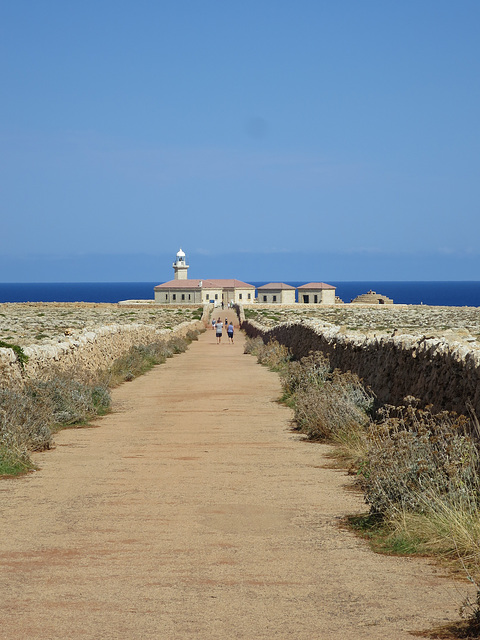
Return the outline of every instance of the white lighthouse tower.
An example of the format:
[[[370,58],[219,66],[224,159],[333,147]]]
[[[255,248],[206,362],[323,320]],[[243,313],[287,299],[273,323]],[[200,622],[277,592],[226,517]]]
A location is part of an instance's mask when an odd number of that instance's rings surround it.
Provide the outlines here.
[[[189,279],[188,278],[187,272],[189,267],[186,263],[185,253],[180,248],[176,255],[176,260],[173,264],[174,272],[174,279],[183,280]]]

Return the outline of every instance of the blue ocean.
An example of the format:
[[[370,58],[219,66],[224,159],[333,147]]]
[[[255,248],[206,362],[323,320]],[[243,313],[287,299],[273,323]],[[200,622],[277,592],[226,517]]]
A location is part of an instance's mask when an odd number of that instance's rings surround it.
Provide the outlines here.
[[[392,298],[394,303],[431,305],[438,306],[461,306],[480,307],[480,281],[424,281],[415,281],[409,282],[393,281],[335,282],[328,282],[337,287],[336,294],[345,302],[349,302],[357,296],[370,290]],[[0,283],[0,302],[108,302],[112,303],[128,299],[154,299],[153,287],[160,282],[77,283]],[[287,282],[296,287],[306,282]],[[267,282],[252,282],[257,288]]]

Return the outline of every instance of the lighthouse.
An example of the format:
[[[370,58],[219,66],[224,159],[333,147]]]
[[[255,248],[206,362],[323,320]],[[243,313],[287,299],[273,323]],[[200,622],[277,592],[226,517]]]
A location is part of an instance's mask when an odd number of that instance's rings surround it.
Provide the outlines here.
[[[185,253],[180,248],[176,255],[176,260],[173,264],[174,274],[174,280],[184,280],[188,279],[187,271],[189,267],[186,263]]]

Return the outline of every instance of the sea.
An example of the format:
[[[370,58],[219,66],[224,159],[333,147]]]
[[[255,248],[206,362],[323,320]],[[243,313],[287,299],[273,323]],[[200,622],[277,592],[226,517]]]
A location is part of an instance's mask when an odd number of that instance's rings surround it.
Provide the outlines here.
[[[331,281],[328,283],[336,286],[336,295],[348,303],[357,296],[370,290],[393,299],[394,303],[403,304],[467,307],[480,307],[480,281],[351,281],[339,282]],[[86,283],[76,282],[74,283],[0,283],[0,302],[75,302],[114,303],[122,300],[139,299],[153,299],[154,295],[153,287],[160,282],[104,282]],[[302,281],[286,283],[296,287],[306,283]],[[254,286],[258,287],[268,282],[251,282]]]

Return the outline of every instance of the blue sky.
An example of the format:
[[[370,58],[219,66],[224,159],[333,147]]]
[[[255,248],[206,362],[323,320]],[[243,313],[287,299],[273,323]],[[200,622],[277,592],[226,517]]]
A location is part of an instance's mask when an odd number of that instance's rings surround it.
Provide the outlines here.
[[[172,278],[171,263],[180,245],[188,255],[191,277],[236,277],[248,280],[480,280],[480,81],[480,2],[476,0],[245,0],[238,2],[207,0],[114,0],[0,0],[0,210],[0,281],[163,281]]]

